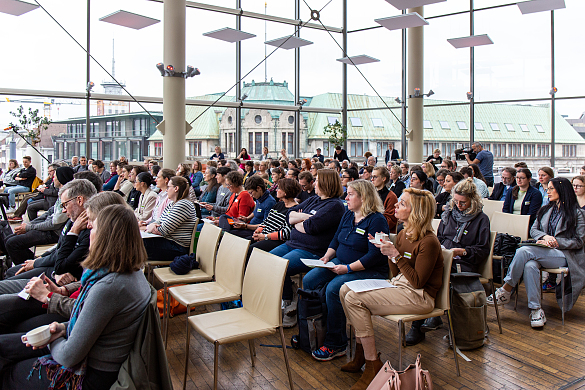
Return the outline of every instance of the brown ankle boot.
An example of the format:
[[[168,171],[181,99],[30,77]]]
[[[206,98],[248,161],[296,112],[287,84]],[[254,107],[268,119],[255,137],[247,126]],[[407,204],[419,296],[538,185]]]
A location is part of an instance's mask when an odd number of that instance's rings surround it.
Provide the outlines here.
[[[365,366],[364,371],[362,375],[358,381],[351,388],[351,390],[366,390],[371,381],[374,379],[380,369],[383,367],[384,363],[380,360],[379,355],[376,360],[372,361],[368,360],[365,361]]]
[[[364,355],[364,351],[361,343],[356,343],[356,348],[353,360],[341,366],[341,371],[354,373],[361,372],[362,367],[366,361]]]

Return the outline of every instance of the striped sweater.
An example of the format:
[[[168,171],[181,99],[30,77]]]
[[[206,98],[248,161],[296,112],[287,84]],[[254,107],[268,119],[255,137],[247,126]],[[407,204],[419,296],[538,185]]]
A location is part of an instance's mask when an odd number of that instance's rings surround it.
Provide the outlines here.
[[[285,241],[289,239],[292,227],[288,224],[286,216],[289,210],[282,201],[278,201],[272,208],[266,218],[260,226],[263,227],[262,234],[270,234],[270,240],[280,240]]]
[[[160,226],[158,229],[164,238],[171,240],[184,247],[191,247],[191,237],[194,229],[197,222],[195,206],[189,199],[183,199],[173,203],[169,204],[163,212],[158,222]]]

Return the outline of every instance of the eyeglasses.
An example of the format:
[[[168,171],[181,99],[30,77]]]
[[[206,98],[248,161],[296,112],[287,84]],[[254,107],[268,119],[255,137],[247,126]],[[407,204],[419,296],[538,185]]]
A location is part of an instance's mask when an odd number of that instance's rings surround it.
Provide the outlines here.
[[[577,189],[585,187],[584,185],[581,185],[573,184],[573,188],[576,189]]]
[[[458,201],[454,200],[454,205],[455,203],[458,207],[462,207],[467,205],[469,201],[468,200],[464,201]]]
[[[371,177],[372,180],[375,180],[379,178],[379,176],[373,175]]]
[[[550,192],[554,190],[555,190],[553,186],[549,186],[546,190],[546,192]],[[583,187],[584,186],[574,185],[572,186],[575,188]]]
[[[350,177],[348,176],[341,176],[342,179],[350,179]]]
[[[72,198],[64,202],[62,202],[62,205],[63,209],[66,209],[68,204],[72,201],[78,198],[76,197],[74,198]]]
[[[516,176],[516,180],[527,180],[527,178],[525,175],[524,177]]]

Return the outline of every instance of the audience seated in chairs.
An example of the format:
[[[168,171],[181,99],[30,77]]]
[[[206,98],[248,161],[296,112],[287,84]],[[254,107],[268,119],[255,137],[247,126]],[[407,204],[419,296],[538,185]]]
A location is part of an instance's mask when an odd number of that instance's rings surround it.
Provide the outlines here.
[[[145,238],[144,243],[148,256],[148,261],[171,261],[177,256],[188,254],[192,244],[191,241],[193,231],[197,218],[194,204],[188,199],[190,186],[188,180],[180,176],[174,176],[169,181],[167,187],[168,198],[172,203],[166,207],[159,219],[151,222],[144,230],[149,233],[161,236],[160,238]]]
[[[518,249],[509,267],[507,275],[504,279],[505,284],[496,290],[495,298],[496,304],[501,305],[509,302],[512,290],[523,277],[528,299],[528,306],[531,310],[530,321],[532,327],[543,327],[546,322],[545,314],[541,307],[540,296],[540,268],[551,268],[568,267],[570,282],[570,291],[566,295],[565,311],[569,311],[576,301],[585,283],[582,270],[585,269],[585,251],[583,242],[585,235],[585,212],[580,208],[570,182],[565,178],[554,178],[549,181],[548,189],[549,204],[540,209],[530,230],[530,235],[537,243],[549,247],[529,246],[523,246]],[[494,304],[493,296],[489,295],[488,304]],[[561,307],[563,302],[558,298],[558,302]],[[534,189],[539,195],[538,190]]]
[[[54,205],[58,197],[58,188],[53,183],[55,171],[60,166],[56,164],[50,164],[48,168],[48,177],[43,182],[43,184],[39,185],[33,193],[25,196],[13,216],[8,218],[8,221],[13,222],[22,222],[22,217],[26,212],[30,222],[31,221],[38,217],[38,211],[45,211]]]
[[[488,198],[490,200],[504,201],[508,192],[517,185],[515,178],[516,174],[516,169],[512,167],[505,167],[501,174],[501,182],[494,185],[492,193]]]
[[[530,215],[530,226],[534,222],[537,213],[541,207],[542,203],[542,196],[538,190],[530,185],[530,181],[532,177],[530,170],[526,168],[518,168],[516,175],[517,186],[507,193],[502,210],[505,213],[521,215]]]
[[[367,238],[378,233],[389,233],[388,224],[382,213],[384,209],[376,188],[371,182],[364,180],[356,180],[348,183],[347,192],[347,203],[348,209],[343,216],[335,234],[325,254],[320,260],[326,263],[332,263],[336,265],[332,268],[314,268],[306,274],[303,280],[303,287],[309,290],[315,290],[326,287],[327,317],[327,331],[323,346],[311,354],[315,359],[321,361],[327,361],[339,356],[345,355],[347,346],[346,327],[346,320],[340,300],[339,291],[344,282],[361,279],[386,279],[388,275],[388,259]]]
[[[118,372],[131,351],[141,319],[151,298],[151,290],[141,270],[146,259],[146,255],[134,214],[126,205],[112,205],[101,211],[93,225],[91,250],[84,264],[84,272],[81,280],[82,288],[68,323],[51,323],[50,328],[52,335],[47,345],[37,349],[30,348],[10,356],[4,351],[0,352],[4,360],[2,383],[4,389],[31,389],[48,388],[50,384],[58,388],[77,388],[83,382],[83,389],[109,389],[118,377]],[[111,232],[118,232],[125,240],[125,246],[112,245]]]
[[[393,165],[389,172],[390,175],[389,188],[395,194],[398,199],[406,187],[404,182],[400,180],[401,170],[400,165]]]
[[[147,221],[151,218],[158,196],[150,187],[155,182],[149,172],[141,172],[136,177],[134,185],[135,188],[140,194],[138,205],[134,212],[138,221]]]
[[[436,295],[442,285],[443,259],[440,243],[434,233],[431,224],[435,210],[435,200],[430,192],[409,188],[404,191],[396,209],[397,218],[404,222],[404,229],[398,234],[395,247],[389,240],[382,244],[376,244],[384,255],[388,257],[390,269],[394,277],[391,282],[395,287],[357,293],[345,285],[341,286],[340,297],[347,318],[354,328],[357,342],[354,360],[340,367],[342,371],[359,372],[365,362],[364,373],[351,390],[365,390],[369,384],[383,365],[377,353],[371,315],[407,314],[423,314],[431,312],[434,308]],[[422,288],[422,294],[418,293]]]
[[[231,172],[231,169],[227,167],[221,167],[217,169],[217,182],[221,185],[218,187],[216,196],[215,203],[207,202],[200,202],[200,205],[209,212],[211,213],[211,218],[216,220],[220,215],[225,214],[229,206],[229,201],[232,194],[229,187],[226,185],[226,181],[225,179],[228,173]],[[199,227],[202,227],[201,223]]]
[[[435,218],[440,219],[442,215],[446,208],[446,206],[452,198],[452,194],[453,188],[461,181],[465,179],[462,174],[458,172],[448,172],[445,176],[443,187],[444,191],[435,197],[436,203],[436,209]]]
[[[245,189],[252,197],[255,201],[255,206],[252,213],[245,218],[241,217],[239,218],[241,222],[237,222],[232,226],[236,229],[231,231],[231,233],[241,237],[250,239],[256,229],[268,216],[276,201],[266,189],[266,185],[263,179],[257,175],[253,175],[245,182]]]
[[[36,177],[36,170],[31,164],[31,156],[23,156],[23,168],[11,178],[16,181],[16,185],[8,186],[4,191],[9,194],[9,209],[5,211],[8,213],[14,213],[16,210],[16,203],[15,196],[19,193],[30,192],[33,183]]]

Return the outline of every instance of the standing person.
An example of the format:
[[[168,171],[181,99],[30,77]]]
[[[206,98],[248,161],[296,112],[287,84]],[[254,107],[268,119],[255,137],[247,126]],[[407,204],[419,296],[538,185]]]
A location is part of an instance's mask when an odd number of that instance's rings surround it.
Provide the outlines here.
[[[548,188],[549,204],[540,209],[530,230],[530,235],[537,243],[549,247],[545,248],[534,246],[523,246],[517,250],[509,267],[507,275],[504,279],[504,285],[496,290],[495,301],[490,294],[486,302],[491,305],[495,304],[502,305],[510,301],[511,291],[523,277],[528,299],[528,306],[531,311],[529,319],[532,327],[543,327],[546,322],[546,318],[541,306],[540,275],[539,268],[551,268],[568,267],[569,271],[567,287],[565,310],[570,311],[577,299],[585,282],[583,271],[585,267],[585,253],[582,239],[585,235],[585,215],[579,206],[574,192],[568,179],[564,178],[555,178],[550,180]],[[562,306],[561,293],[557,289],[557,303]]]
[[[443,258],[440,243],[434,233],[431,224],[435,208],[435,200],[430,192],[409,188],[404,191],[396,207],[396,215],[399,220],[404,221],[404,229],[397,235],[396,246],[390,241],[386,241],[382,244],[375,244],[388,259],[389,266],[394,278],[390,281],[395,287],[357,293],[345,285],[341,286],[339,295],[348,321],[354,326],[356,339],[356,352],[353,360],[341,367],[341,371],[359,372],[364,363],[366,365],[363,373],[359,380],[351,389],[356,390],[365,390],[383,365],[378,355],[375,343],[372,315],[407,314],[425,314],[434,310],[436,294],[442,286],[443,266]]]
[[[388,149],[385,153],[385,162],[387,165],[389,161],[394,161],[400,159],[398,151],[395,149],[393,143],[388,143]]]
[[[515,178],[516,174],[516,169],[512,167],[505,167],[501,174],[501,182],[494,185],[492,193],[488,199],[495,200],[504,201],[509,190],[517,185]]]
[[[549,167],[543,167],[538,170],[538,184],[536,188],[538,189],[543,197],[543,201],[542,206],[546,206],[549,202],[547,190],[549,181],[554,177],[554,171]]]
[[[384,208],[376,189],[372,183],[364,180],[357,180],[348,183],[346,200],[348,209],[344,214],[333,238],[324,256],[319,259],[325,263],[332,263],[336,265],[332,269],[320,268],[315,268],[308,272],[303,279],[303,287],[312,291],[326,286],[327,324],[327,330],[324,342],[322,347],[312,352],[312,357],[319,361],[327,361],[339,356],[345,355],[347,347],[346,324],[346,318],[340,301],[339,292],[344,283],[354,280],[365,279],[386,279],[388,275],[388,260],[375,245],[369,242],[368,237],[380,232],[389,233],[388,225],[382,213]]]
[[[111,173],[106,170],[104,163],[100,160],[94,160],[92,164],[95,173],[102,178],[104,185],[107,183],[111,176]]]
[[[225,158],[224,154],[223,154],[220,146],[216,146],[215,148],[215,152],[210,158],[210,160],[214,160],[218,161],[220,160],[224,160]]]
[[[493,187],[494,182],[493,169],[493,155],[490,151],[483,149],[481,142],[474,142],[472,145],[473,152],[477,154],[475,159],[472,161],[466,153],[465,157],[469,165],[470,164],[477,164],[480,170],[486,181],[487,187]]]
[[[9,209],[5,211],[8,213],[14,213],[16,210],[16,205],[15,196],[17,193],[30,192],[33,183],[36,176],[36,170],[31,164],[31,156],[23,156],[23,164],[24,168],[14,176],[14,180],[19,184],[9,187],[4,191],[9,194]]]
[[[297,321],[296,310],[296,302],[294,298],[291,276],[311,270],[301,260],[301,258],[318,259],[325,255],[329,244],[334,236],[345,209],[339,197],[343,192],[338,174],[328,169],[320,169],[315,184],[315,189],[318,196],[312,197],[299,205],[291,208],[287,216],[288,223],[294,227],[291,233],[290,240],[274,249],[270,253],[288,259],[289,263],[284,283],[282,299],[284,306],[283,326],[290,327],[295,326]]]
[[[137,207],[134,211],[136,217],[138,221],[147,221],[151,218],[158,196],[150,187],[154,181],[149,172],[142,172],[137,175],[134,184],[134,188],[141,193],[140,194]]]
[[[530,185],[530,180],[532,176],[530,170],[526,168],[519,168],[516,175],[517,186],[510,191],[508,193],[504,202],[502,212],[507,213],[521,215],[530,215],[530,227],[535,219],[537,213],[541,207],[542,203],[542,196],[538,190]]]
[[[75,172],[78,172],[85,171],[89,170],[87,163],[87,160],[85,156],[81,156],[79,160],[79,165],[78,165],[74,168]]]
[[[269,151],[267,147],[263,147],[263,151],[261,156],[260,157],[260,161],[266,161],[268,160],[272,158],[269,155]]]
[[[427,157],[428,158],[424,161],[426,162],[430,162],[434,166],[437,171],[441,166],[443,159],[441,156],[441,150],[437,148],[433,150],[433,154]]]
[[[336,146],[334,155],[334,159],[338,160],[340,163],[345,160],[348,160],[348,163],[350,160],[347,154],[347,153],[340,145]]]
[[[316,154],[313,155],[313,158],[317,158],[318,159],[320,163],[324,163],[324,155],[321,154],[321,148],[317,148],[316,150]]]

